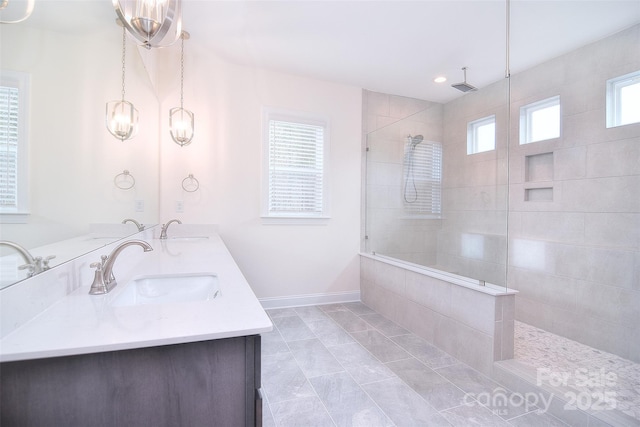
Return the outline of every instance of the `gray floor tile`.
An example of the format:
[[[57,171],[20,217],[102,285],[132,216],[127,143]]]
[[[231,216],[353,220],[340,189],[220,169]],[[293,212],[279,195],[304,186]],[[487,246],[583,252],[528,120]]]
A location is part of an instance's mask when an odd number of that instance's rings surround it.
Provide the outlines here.
[[[281,353],[262,357],[262,384],[268,400],[271,405],[283,401],[301,397],[312,396],[315,394],[310,384],[291,353]]]
[[[262,426],[265,427],[276,427],[275,421],[272,414],[271,409],[269,404],[265,402],[263,402],[262,415],[263,413],[262,422]]]
[[[330,317],[344,329],[348,332],[354,332],[372,329],[371,325],[370,325],[355,314],[347,310],[342,311],[332,311],[327,313]]]
[[[318,339],[295,341],[289,343],[289,347],[297,362],[307,378],[345,371],[342,366]]]
[[[381,315],[374,312],[375,313],[362,315],[360,317],[367,322],[384,334],[385,336],[390,337],[401,335],[408,334],[409,332],[395,323]]]
[[[347,311],[348,309],[341,303],[335,303],[337,304],[332,304],[318,305],[317,307],[324,312],[343,311]]]
[[[407,385],[398,378],[393,378],[387,380],[366,384],[362,386],[363,388],[376,403],[397,426],[448,426],[449,424],[434,408],[425,401]]]
[[[409,358],[411,355],[377,330],[366,330],[368,331],[356,332],[352,332],[351,335],[364,347],[383,363]]]
[[[277,426],[282,427],[334,427],[335,425],[332,420],[321,401],[317,396],[310,396],[270,405]]]
[[[392,422],[351,377],[348,373],[340,373],[322,376],[310,379],[311,384],[325,405],[337,426],[360,426],[364,427],[387,426],[393,426]]]
[[[391,337],[391,339],[429,367],[435,369],[460,363],[459,361],[440,349],[424,340],[413,334],[406,335],[403,335]]]
[[[437,410],[449,409],[463,404],[465,393],[446,379],[416,359],[413,358],[385,364],[399,377],[405,381],[408,385]]]
[[[270,355],[279,353],[288,352],[289,348],[288,346],[277,329],[278,328],[274,328],[271,332],[261,334],[261,349],[262,355]]]
[[[492,411],[495,414],[506,420],[509,420],[527,413],[538,409],[536,406],[525,401],[525,396],[520,393],[514,393],[502,387],[498,387],[490,393],[483,393],[475,396],[475,400]]]
[[[326,320],[320,320],[306,323],[308,327],[325,346],[330,346],[351,343],[355,340],[341,327],[328,317]]]
[[[377,381],[396,376],[388,368],[372,355],[358,343],[351,343],[328,347],[328,349],[341,364],[351,375],[358,384],[364,384],[370,382]]]
[[[267,427],[312,426],[437,426],[441,425],[480,426],[565,426],[550,414],[523,413],[530,409],[511,399],[512,394],[493,381],[424,340],[412,334],[360,303],[345,303],[328,305],[268,310],[275,326],[274,331],[262,335],[262,376],[264,396],[263,423]]]
[[[513,426],[522,427],[565,427],[568,425],[558,419],[547,413],[539,413],[536,411],[534,411],[513,419],[509,420],[509,424]]]
[[[265,310],[268,315],[272,318],[291,316],[296,314],[293,308],[279,308],[277,309],[271,309]]]
[[[316,338],[313,333],[302,320],[301,318],[296,315],[292,316],[278,317],[272,319],[283,339],[288,342],[291,341],[309,339]]]
[[[316,306],[307,306],[303,307],[298,307],[294,309],[296,314],[306,323],[312,321],[323,320],[328,318],[326,314]]]
[[[488,427],[506,427],[511,425],[498,416],[494,414],[488,409],[478,404],[474,405],[464,405],[441,412],[442,415],[455,427],[469,426]]]
[[[357,315],[372,314],[377,313],[372,309],[370,308],[366,305],[361,302],[353,302],[349,303],[343,303],[342,305]]]
[[[435,371],[446,378],[466,393],[471,393],[476,396],[487,393],[490,395],[496,390],[503,389],[500,385],[467,365],[461,363],[443,368],[436,368]]]

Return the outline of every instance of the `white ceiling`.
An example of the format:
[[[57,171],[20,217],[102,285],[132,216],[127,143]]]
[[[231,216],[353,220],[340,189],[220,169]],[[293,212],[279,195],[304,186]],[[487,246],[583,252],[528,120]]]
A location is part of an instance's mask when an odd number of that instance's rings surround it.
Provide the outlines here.
[[[199,45],[197,51],[210,51],[235,63],[261,67],[356,86],[375,91],[444,102],[463,94],[449,86],[463,80],[461,66],[468,66],[467,81],[480,88],[505,77],[506,0],[470,0],[366,1],[327,0],[251,1],[183,0],[183,24],[192,36],[188,43]],[[511,0],[510,63],[512,74],[640,22],[640,0]],[[81,31],[101,25],[114,25],[115,13],[109,0],[36,0],[36,8],[30,25],[40,25],[54,16],[59,23],[63,14],[80,16],[73,25],[65,25],[64,31]],[[433,77],[445,75],[449,80],[443,84],[433,83]]]

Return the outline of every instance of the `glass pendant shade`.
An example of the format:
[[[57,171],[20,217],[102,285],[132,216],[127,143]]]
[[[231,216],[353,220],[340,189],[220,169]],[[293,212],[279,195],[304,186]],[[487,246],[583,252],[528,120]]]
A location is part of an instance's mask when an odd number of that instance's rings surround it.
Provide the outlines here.
[[[34,9],[35,4],[35,0],[23,0],[19,1],[13,0],[0,0],[0,24],[10,24],[23,22],[30,17]]]
[[[180,107],[175,107],[170,110],[169,124],[171,137],[178,145],[183,146],[190,144],[194,134],[194,114],[190,111]]]
[[[169,46],[178,40],[182,31],[181,14],[181,0],[112,0],[117,16],[132,37],[147,48]]]
[[[107,102],[106,107],[106,127],[111,134],[122,141],[132,138],[137,134],[138,128],[138,112],[132,103],[125,100],[126,48],[126,31],[123,26],[122,33],[122,45],[121,68],[122,72],[121,77],[121,99]]]
[[[111,101],[106,104],[106,125],[109,132],[115,137],[123,141],[132,138],[137,134],[138,128],[138,111],[133,105],[133,104],[125,100],[121,100],[117,101]]]
[[[191,111],[184,109],[184,41],[190,37],[189,32],[183,31],[181,35],[181,49],[180,72],[180,107],[177,107],[170,109],[169,123],[170,133],[172,138],[178,145],[183,146],[190,144],[194,134],[194,115]]]

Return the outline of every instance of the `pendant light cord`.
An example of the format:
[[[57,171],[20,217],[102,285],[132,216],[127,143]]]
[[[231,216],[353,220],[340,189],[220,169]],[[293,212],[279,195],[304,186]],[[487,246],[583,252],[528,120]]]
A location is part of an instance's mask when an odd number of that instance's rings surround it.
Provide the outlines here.
[[[184,33],[182,33],[181,36],[181,71],[180,92],[180,108],[183,109],[183,96],[184,68]]]
[[[123,27],[122,49],[122,88],[121,92],[122,96],[122,100],[124,103],[125,99],[125,68],[126,46],[126,31],[124,25]]]

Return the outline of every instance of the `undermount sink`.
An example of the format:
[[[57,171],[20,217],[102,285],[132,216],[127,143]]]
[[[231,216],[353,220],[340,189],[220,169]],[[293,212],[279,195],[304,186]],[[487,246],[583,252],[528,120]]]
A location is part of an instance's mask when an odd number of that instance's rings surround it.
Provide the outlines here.
[[[129,282],[123,285],[123,288],[110,303],[114,306],[128,306],[181,303],[211,300],[219,296],[220,290],[218,276],[213,273],[190,273],[184,274],[146,275],[134,278]]]

